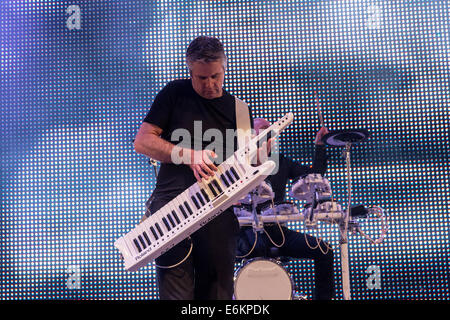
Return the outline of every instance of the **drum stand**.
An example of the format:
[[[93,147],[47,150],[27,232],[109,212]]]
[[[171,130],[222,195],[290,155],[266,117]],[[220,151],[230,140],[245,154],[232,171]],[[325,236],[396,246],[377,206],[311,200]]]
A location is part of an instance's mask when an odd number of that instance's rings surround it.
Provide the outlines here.
[[[365,140],[369,136],[369,132],[366,130],[340,130],[338,131],[334,131],[329,133],[323,137],[323,141],[328,145],[333,146],[344,146],[343,156],[344,156],[346,163],[347,193],[348,197],[348,201],[346,213],[344,220],[339,226],[340,232],[340,237],[339,242],[340,248],[343,296],[344,300],[351,300],[350,277],[349,262],[348,241],[349,221],[350,217],[351,197],[352,196],[351,189],[351,164],[350,151],[352,144]]]
[[[253,229],[257,232],[262,232],[262,231],[264,228],[264,224],[258,216],[257,209],[258,202],[257,201],[258,194],[256,190],[254,190],[250,192],[250,195],[252,207],[253,223],[252,222]]]
[[[340,237],[339,242],[341,259],[342,279],[343,296],[344,300],[351,300],[350,281],[349,261],[348,250],[348,224],[350,215],[351,197],[351,182],[350,159],[350,153],[351,143],[346,143],[345,148],[343,153],[346,163],[347,188],[348,200],[347,208],[345,217],[343,223],[339,224],[340,233]]]

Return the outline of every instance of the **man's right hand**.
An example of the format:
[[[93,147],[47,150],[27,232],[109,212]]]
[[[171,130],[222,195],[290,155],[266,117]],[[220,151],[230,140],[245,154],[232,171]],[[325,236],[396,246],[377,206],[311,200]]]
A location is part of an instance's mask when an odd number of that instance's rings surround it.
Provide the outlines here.
[[[191,160],[189,166],[192,170],[197,181],[201,182],[203,177],[205,180],[214,175],[214,171],[217,171],[217,167],[216,167],[211,159],[218,157],[212,150],[191,150]]]

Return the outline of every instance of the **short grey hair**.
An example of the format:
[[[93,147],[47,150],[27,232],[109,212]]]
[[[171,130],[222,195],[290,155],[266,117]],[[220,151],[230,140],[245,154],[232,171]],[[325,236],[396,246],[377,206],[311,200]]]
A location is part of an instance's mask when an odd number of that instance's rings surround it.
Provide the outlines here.
[[[223,45],[220,40],[214,37],[204,36],[199,36],[191,42],[187,49],[186,54],[186,63],[189,69],[191,69],[191,64],[198,61],[207,63],[222,60],[224,69],[226,69],[227,63],[227,57],[226,57]]]

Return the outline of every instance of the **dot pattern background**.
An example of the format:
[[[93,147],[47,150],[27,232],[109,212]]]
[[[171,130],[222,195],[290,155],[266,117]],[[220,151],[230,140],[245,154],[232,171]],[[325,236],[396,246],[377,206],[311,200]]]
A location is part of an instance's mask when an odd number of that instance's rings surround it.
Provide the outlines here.
[[[279,147],[284,153],[303,164],[311,164],[315,133],[320,129],[314,95],[317,91],[327,129],[365,128],[371,132],[370,139],[351,148],[353,204],[378,205],[391,217],[388,238],[382,244],[373,245],[359,235],[350,236],[349,246],[352,298],[357,299],[449,299],[449,228],[448,153],[449,91],[449,15],[448,1],[371,1],[367,0],[315,1],[13,1],[4,0],[0,5],[1,55],[1,219],[1,299],[156,299],[158,295],[154,266],[150,265],[135,273],[125,272],[112,242],[136,225],[145,210],[145,203],[155,185],[155,176],[146,159],[133,151],[132,141],[157,92],[170,80],[189,76],[184,60],[184,52],[192,39],[201,34],[216,36],[223,41],[229,59],[224,88],[249,103],[254,117],[264,117],[273,122],[288,112],[295,112],[295,121],[282,134]],[[345,163],[339,148],[328,148],[329,162],[327,176],[332,185],[335,198],[346,208]],[[338,234],[336,226],[322,225],[316,230],[306,230],[301,223],[289,223],[292,228],[321,236],[335,248],[336,299],[342,299]],[[311,295],[313,287],[313,263],[307,260],[292,260],[286,267],[301,293]],[[71,15],[65,11],[71,4],[79,7],[81,20],[80,29],[69,29],[66,24]],[[381,288],[371,288],[367,283],[369,266],[378,266],[381,274]],[[363,230],[375,238],[380,232],[380,223],[362,222]],[[78,267],[78,282],[74,283],[73,267]]]

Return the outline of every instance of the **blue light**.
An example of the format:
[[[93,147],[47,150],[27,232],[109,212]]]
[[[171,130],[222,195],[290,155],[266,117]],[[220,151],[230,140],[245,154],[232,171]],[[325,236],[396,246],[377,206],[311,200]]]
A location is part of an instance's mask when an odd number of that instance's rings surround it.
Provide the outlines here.
[[[225,84],[227,90],[250,104],[254,117],[264,117],[273,122],[290,110],[297,117],[280,139],[280,149],[301,164],[311,164],[315,133],[320,130],[313,92],[319,92],[326,125],[331,130],[359,127],[368,129],[372,135],[368,141],[354,148],[354,202],[382,206],[391,216],[390,232],[384,243],[374,247],[360,237],[350,237],[350,263],[353,298],[358,299],[447,299],[450,295],[447,276],[449,272],[448,163],[449,94],[448,89],[448,13],[440,1],[399,2],[385,0],[369,1],[123,1],[112,3],[101,1],[76,1],[81,11],[81,30],[69,30],[66,25],[68,3],[64,1],[2,1],[0,25],[2,31],[1,80],[1,187],[2,191],[1,238],[2,299],[156,299],[158,295],[154,264],[136,273],[125,272],[112,242],[139,222],[155,183],[153,171],[145,159],[134,152],[132,141],[157,92],[170,80],[190,76],[183,60],[188,42],[200,34],[215,35],[224,41],[229,60]],[[339,149],[329,149],[328,177],[338,201],[345,203],[346,190],[345,165]],[[313,263],[306,260],[292,260],[287,267],[301,292],[310,296],[313,288]],[[335,271],[337,299],[342,298],[337,230],[322,225],[314,234],[321,236],[335,247]],[[382,289],[368,289],[366,269],[371,265],[380,266],[382,274]],[[68,288],[69,266],[79,266],[81,280],[80,289]],[[379,225],[366,223],[364,230],[371,235],[379,231]],[[289,223],[294,230],[306,231],[301,223]]]

